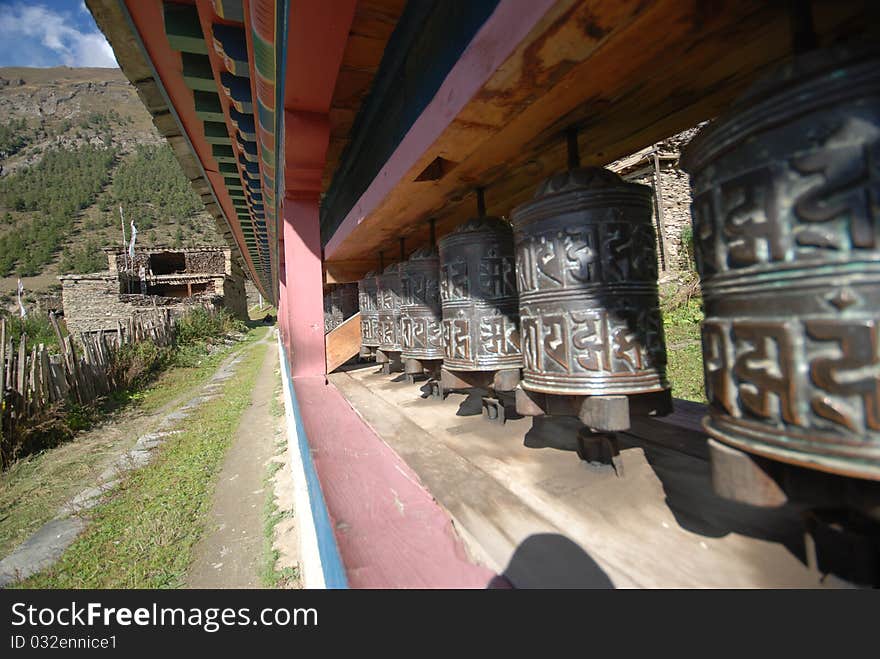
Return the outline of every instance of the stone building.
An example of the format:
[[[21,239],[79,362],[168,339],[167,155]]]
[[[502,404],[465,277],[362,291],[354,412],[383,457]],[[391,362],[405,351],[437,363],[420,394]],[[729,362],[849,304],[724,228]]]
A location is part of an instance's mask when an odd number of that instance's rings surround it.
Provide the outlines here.
[[[177,250],[158,248],[137,250],[133,262],[129,262],[128,255],[120,251],[107,251],[108,271],[89,274],[61,276],[64,317],[69,331],[75,337],[81,332],[116,329],[118,321],[125,322],[132,314],[157,308],[170,309],[178,315],[194,305],[208,304],[225,308],[238,318],[247,319],[247,312],[243,273],[231,257],[229,248],[205,248]]]
[[[696,134],[701,126],[697,126],[612,163],[608,167],[629,181],[646,185],[654,190],[654,224],[658,234],[658,259],[661,272],[693,269],[687,247],[683,243],[683,236],[688,233],[691,222],[691,199],[688,175],[678,165],[681,150]]]

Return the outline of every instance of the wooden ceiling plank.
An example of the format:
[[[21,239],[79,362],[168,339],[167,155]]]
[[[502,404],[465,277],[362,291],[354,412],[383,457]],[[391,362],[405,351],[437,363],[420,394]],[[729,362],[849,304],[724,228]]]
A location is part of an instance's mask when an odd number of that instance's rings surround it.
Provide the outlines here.
[[[450,230],[474,212],[465,195],[476,185],[488,185],[487,202],[489,213],[502,214],[531,197],[538,182],[565,167],[565,149],[559,134],[571,122],[585,126],[580,136],[584,164],[604,164],[716,115],[766,67],[788,55],[788,21],[784,11],[760,2],[721,3],[716,12],[701,13],[696,5],[665,0],[643,5],[640,10],[626,3],[601,4],[607,14],[591,16],[595,41],[589,46],[572,46],[572,31],[545,24],[541,28],[555,33],[562,42],[558,48],[534,33],[523,43],[373,211],[335,248],[328,261],[352,260],[387,247],[409,231],[424,233],[415,228],[426,216],[437,216],[439,236]],[[825,38],[859,29],[858,9],[844,3],[833,11],[825,7],[817,24]],[[414,183],[419,173],[439,155],[456,163],[441,181]],[[524,72],[529,59],[548,64],[550,73]],[[585,26],[583,7],[565,7],[569,20],[577,15]],[[586,59],[574,65],[569,58],[582,55]],[[611,15],[620,25],[607,29]]]

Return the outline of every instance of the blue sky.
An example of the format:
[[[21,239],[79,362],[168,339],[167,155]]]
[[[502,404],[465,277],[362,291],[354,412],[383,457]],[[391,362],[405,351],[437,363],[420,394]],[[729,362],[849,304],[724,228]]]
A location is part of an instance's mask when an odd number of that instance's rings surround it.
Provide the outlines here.
[[[64,65],[74,67],[118,67],[112,50],[82,0],[0,0],[0,66],[22,66],[45,67]]]

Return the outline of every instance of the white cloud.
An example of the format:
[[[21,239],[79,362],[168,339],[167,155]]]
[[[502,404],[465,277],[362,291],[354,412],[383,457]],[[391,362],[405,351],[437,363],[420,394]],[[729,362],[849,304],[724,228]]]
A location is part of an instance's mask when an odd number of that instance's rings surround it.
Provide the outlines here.
[[[0,15],[0,36],[2,40],[0,47],[0,65],[35,66],[50,66],[62,64],[73,67],[118,67],[112,49],[101,32],[96,29],[92,30],[78,28],[72,14],[52,10],[44,6],[15,3],[4,8]]]

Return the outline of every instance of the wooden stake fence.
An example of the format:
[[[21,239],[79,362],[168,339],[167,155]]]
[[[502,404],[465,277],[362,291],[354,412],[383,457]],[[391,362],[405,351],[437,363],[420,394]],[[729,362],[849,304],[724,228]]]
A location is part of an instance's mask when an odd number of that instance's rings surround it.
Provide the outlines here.
[[[130,317],[125,323],[117,322],[117,331],[81,333],[77,344],[71,336],[64,336],[54,315],[50,313],[49,317],[58,341],[60,354],[51,354],[43,343],[29,345],[26,334],[20,335],[17,347],[13,349],[12,337],[8,335],[6,320],[0,318],[0,402],[2,409],[0,416],[0,464],[4,469],[10,457],[10,447],[18,425],[52,407],[65,402],[89,404],[119,388],[124,384],[115,381],[112,367],[114,355],[121,345],[149,340],[160,346],[172,345],[175,334],[175,322],[168,309],[154,309]]]

